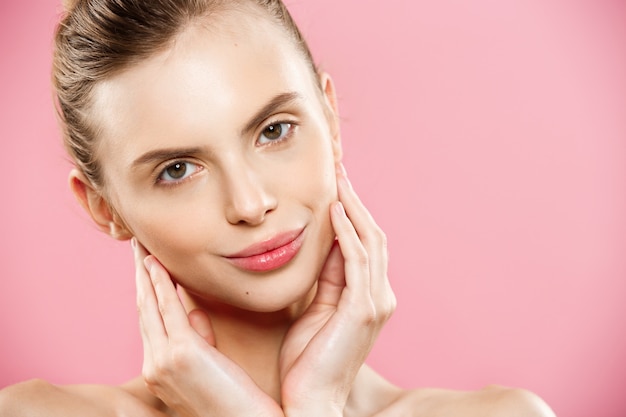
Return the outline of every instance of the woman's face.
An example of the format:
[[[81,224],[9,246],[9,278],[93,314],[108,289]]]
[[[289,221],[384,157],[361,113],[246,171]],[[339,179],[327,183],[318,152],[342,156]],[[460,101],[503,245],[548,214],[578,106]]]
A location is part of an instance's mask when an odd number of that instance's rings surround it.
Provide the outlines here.
[[[329,204],[337,198],[334,166],[340,157],[339,136],[331,127],[322,96],[305,61],[281,29],[266,19],[241,13],[231,13],[211,22],[214,28],[204,27],[201,20],[190,25],[168,49],[99,85],[95,95],[93,113],[100,131],[97,157],[103,167],[106,197],[129,231],[165,266],[176,281],[196,296],[255,311],[275,311],[286,307],[304,297],[314,284],[334,238],[329,218]]]

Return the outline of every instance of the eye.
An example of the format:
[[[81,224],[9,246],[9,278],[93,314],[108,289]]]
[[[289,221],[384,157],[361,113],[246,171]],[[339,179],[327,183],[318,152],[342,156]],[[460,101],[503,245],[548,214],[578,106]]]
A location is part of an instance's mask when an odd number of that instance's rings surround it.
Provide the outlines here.
[[[168,185],[175,184],[180,182],[202,169],[202,167],[196,164],[189,162],[181,161],[177,161],[163,169],[158,178],[158,182],[167,184]]]
[[[273,142],[279,142],[287,138],[293,129],[293,125],[290,123],[283,122],[281,123],[275,123],[267,126],[262,132],[257,142],[262,145]]]

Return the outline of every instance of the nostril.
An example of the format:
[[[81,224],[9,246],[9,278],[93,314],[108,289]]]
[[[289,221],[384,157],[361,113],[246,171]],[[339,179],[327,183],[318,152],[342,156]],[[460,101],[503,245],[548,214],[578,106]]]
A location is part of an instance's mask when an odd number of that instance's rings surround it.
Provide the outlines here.
[[[258,225],[263,223],[267,214],[273,211],[276,207],[277,201],[273,194],[260,184],[258,176],[251,175],[239,175],[236,177],[237,181],[232,178],[225,190],[226,194],[226,202],[225,211],[226,217],[230,224],[237,225]]]

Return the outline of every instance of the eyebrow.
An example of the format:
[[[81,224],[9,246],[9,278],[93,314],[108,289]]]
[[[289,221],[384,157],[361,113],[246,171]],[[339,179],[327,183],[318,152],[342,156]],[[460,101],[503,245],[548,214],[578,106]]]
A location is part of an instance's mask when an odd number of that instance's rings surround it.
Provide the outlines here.
[[[279,109],[295,101],[299,100],[303,97],[297,92],[287,92],[276,95],[254,115],[241,131],[242,136],[244,136],[252,131],[261,123]],[[192,155],[196,155],[202,152],[204,148],[198,147],[190,147],[186,148],[181,148],[159,149],[147,152],[136,159],[132,164],[132,168],[136,168],[141,165],[145,164],[186,157]]]
[[[161,149],[150,151],[142,155],[132,163],[132,167],[135,168],[141,165],[149,163],[160,162],[166,160],[188,157],[191,155],[196,155],[202,152],[203,149],[199,147],[191,147],[187,148],[183,148]]]
[[[279,109],[295,101],[302,99],[302,96],[296,92],[286,92],[277,95],[274,97],[254,115],[241,131],[241,135],[244,136],[252,131],[261,123]]]

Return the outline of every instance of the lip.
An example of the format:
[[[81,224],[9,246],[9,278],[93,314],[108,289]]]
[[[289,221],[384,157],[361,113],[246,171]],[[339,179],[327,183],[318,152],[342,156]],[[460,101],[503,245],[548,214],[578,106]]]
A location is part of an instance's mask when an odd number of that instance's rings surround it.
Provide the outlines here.
[[[255,272],[265,272],[280,268],[294,258],[302,246],[304,234],[304,228],[301,228],[276,235],[269,239],[252,245],[237,253],[224,257],[236,266],[242,269]]]

